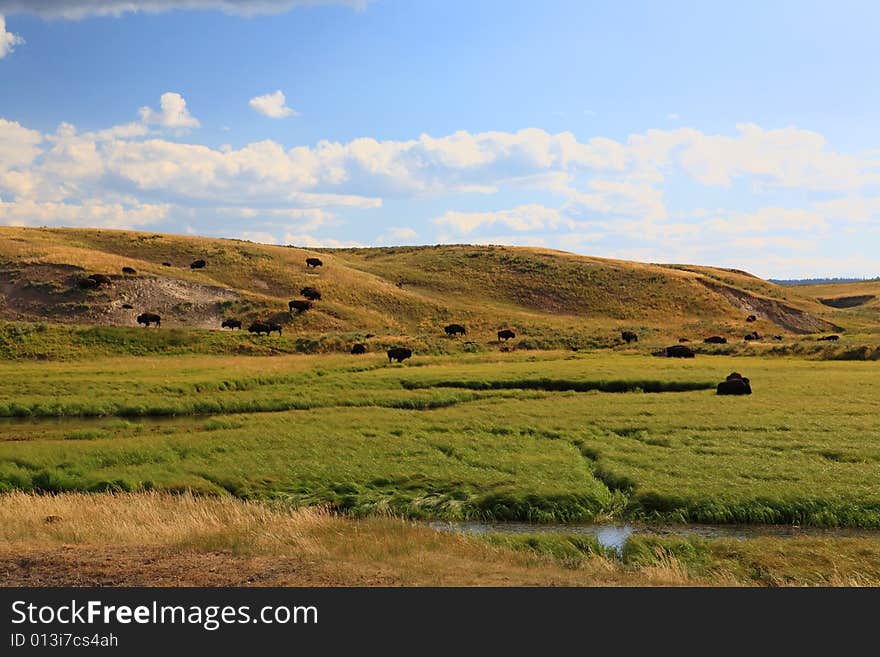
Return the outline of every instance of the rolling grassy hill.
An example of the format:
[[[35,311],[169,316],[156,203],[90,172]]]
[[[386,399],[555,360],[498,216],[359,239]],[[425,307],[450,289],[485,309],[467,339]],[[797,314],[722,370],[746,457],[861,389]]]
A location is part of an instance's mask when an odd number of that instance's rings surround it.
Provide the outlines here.
[[[144,310],[162,314],[162,332],[175,337],[185,351],[193,340],[190,329],[218,329],[223,317],[238,317],[247,323],[256,319],[272,319],[285,325],[284,340],[272,342],[247,335],[235,338],[243,353],[262,353],[290,343],[323,336],[333,350],[360,338],[431,345],[437,350],[471,341],[484,345],[495,341],[498,329],[515,329],[521,347],[530,348],[615,346],[621,329],[637,330],[643,339],[660,344],[686,335],[695,340],[714,332],[739,340],[752,329],[764,334],[804,334],[840,330],[852,313],[823,304],[810,290],[778,286],[741,271],[698,266],[648,264],[588,257],[540,248],[459,245],[338,249],[312,249],[256,244],[247,241],[110,230],[1,227],[0,232],[0,322],[39,323],[48,334],[62,324],[83,327],[137,327],[135,317]],[[292,317],[286,305],[305,286],[317,287],[324,297],[309,311]],[[93,273],[110,275],[113,284],[97,290],[81,290],[77,282]],[[458,341],[446,339],[441,327],[454,321],[468,326],[468,336]],[[110,330],[88,333],[92,342],[113,341],[123,334]],[[319,256],[325,265],[307,269],[305,258]],[[190,269],[189,264],[198,258],[208,261],[204,269]],[[853,325],[863,328],[869,324],[857,316]],[[223,340],[218,332],[199,340]],[[132,267],[137,274],[124,275],[121,268]],[[744,322],[751,313],[758,316],[757,323]]]

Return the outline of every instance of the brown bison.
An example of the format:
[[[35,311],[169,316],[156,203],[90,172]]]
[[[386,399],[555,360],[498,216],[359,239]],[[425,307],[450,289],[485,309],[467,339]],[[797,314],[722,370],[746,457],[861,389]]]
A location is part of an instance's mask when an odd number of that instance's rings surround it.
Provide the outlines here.
[[[621,334],[622,339],[628,344],[633,341],[638,341],[638,335],[631,331],[623,331]]]
[[[109,276],[101,274],[91,274],[88,278],[97,282],[98,286],[105,285],[112,285],[112,281]]]
[[[135,269],[131,267],[127,266],[122,268],[122,273],[128,275],[134,275],[137,273]]]
[[[314,257],[310,257],[306,259],[307,268],[314,268],[322,266],[323,262],[318,258]]]
[[[666,357],[685,358],[695,358],[695,353],[690,348],[682,345],[673,345],[665,348],[664,352]]]
[[[749,379],[736,372],[727,375],[726,380],[717,385],[716,392],[719,395],[741,395],[752,394]]]
[[[402,363],[406,359],[411,357],[412,353],[411,349],[407,348],[399,347],[395,347],[390,349],[386,352],[389,359],[389,363],[396,359],[398,363]]]
[[[313,301],[321,300],[322,297],[320,291],[313,287],[305,287],[300,290],[300,294],[307,299]]]
[[[101,286],[99,282],[91,278],[83,278],[78,281],[78,286],[82,289],[97,289]]]
[[[125,309],[129,310],[134,309],[134,306],[128,303],[123,303],[121,307],[123,308],[121,309]]]
[[[449,324],[444,329],[445,333],[449,336],[464,335],[466,334],[466,329],[463,325],[457,324]]]
[[[352,345],[350,353],[354,355],[360,355],[366,353],[366,345],[359,343]]]
[[[724,337],[720,336],[711,336],[704,339],[703,342],[709,344],[726,344],[728,340]]]
[[[146,327],[149,327],[151,323],[155,323],[157,327],[161,326],[161,319],[158,314],[150,313],[145,312],[137,316],[136,320],[138,324],[142,324]]]
[[[753,332],[744,336],[744,341],[750,341],[761,340],[760,335],[756,332],[758,331],[753,331]]]
[[[239,320],[231,318],[225,318],[221,324],[221,328],[240,329],[242,328],[242,322]]]
[[[289,312],[293,313],[294,311],[298,314],[305,312],[312,308],[311,302],[307,300],[290,300],[288,306],[289,304]]]
[[[169,262],[162,262],[162,266],[169,267],[170,267],[173,265]]]
[[[689,338],[681,337],[678,339],[679,343],[685,343],[690,342]]]
[[[512,330],[504,329],[497,332],[498,341],[504,340],[506,341],[516,337],[516,334]]]
[[[757,319],[756,315],[750,315],[746,318],[746,322],[755,322]]]
[[[268,336],[271,332],[270,325],[266,322],[257,321],[252,323],[247,330],[251,333],[255,333],[258,335],[264,333]]]
[[[193,269],[200,269],[205,267],[207,262],[203,259],[199,259],[199,260],[194,261],[190,264],[190,268]]]
[[[282,328],[281,324],[273,322],[267,322],[268,330],[267,336],[272,332],[277,332],[281,337],[282,333]]]
[[[841,338],[837,335],[830,335],[828,336],[824,336],[816,339],[819,341],[837,341]]]

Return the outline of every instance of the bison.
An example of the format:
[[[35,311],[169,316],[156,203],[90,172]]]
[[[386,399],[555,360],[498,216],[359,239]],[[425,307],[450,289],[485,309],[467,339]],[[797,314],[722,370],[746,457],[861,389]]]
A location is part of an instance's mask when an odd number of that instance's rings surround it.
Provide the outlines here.
[[[320,291],[313,287],[305,287],[300,290],[300,294],[307,299],[313,301],[321,300],[322,297]]]
[[[190,264],[190,268],[193,269],[200,269],[205,267],[207,262],[203,259],[199,259],[199,260],[194,261]]]
[[[449,336],[462,335],[466,335],[466,329],[463,325],[457,324],[452,324],[445,326],[444,331]]]
[[[719,395],[739,395],[752,394],[749,379],[736,372],[727,375],[726,380],[717,385],[716,392]]]
[[[685,337],[681,337],[678,339],[679,343],[686,343],[691,341],[687,338]]]
[[[311,302],[307,300],[290,300],[288,306],[289,304],[289,312],[293,313],[295,310],[297,314],[305,312],[312,308]]]
[[[406,359],[411,357],[412,353],[411,349],[407,348],[399,347],[388,349],[387,354],[389,359],[389,363],[396,359],[398,363],[402,363]]]
[[[231,318],[225,318],[221,324],[221,328],[240,329],[242,328],[242,322],[239,320]]]
[[[169,262],[162,262],[162,266],[169,267],[170,267],[173,265]]]
[[[720,336],[711,336],[704,339],[703,342],[709,344],[726,344],[728,340],[724,337]]]
[[[746,318],[746,322],[755,322],[757,319],[756,315],[750,315]]]
[[[313,268],[322,266],[323,262],[318,258],[314,257],[310,257],[306,259],[307,268]]]
[[[136,320],[138,324],[142,324],[146,327],[149,327],[151,323],[155,323],[157,327],[161,326],[161,319],[158,314],[150,313],[145,312],[137,316]]]
[[[122,273],[125,274],[130,275],[134,275],[137,273],[135,269],[131,267],[127,266],[122,268]]]
[[[121,307],[124,309],[130,310],[134,308],[134,306],[128,303],[123,303]]]
[[[101,274],[91,274],[88,278],[95,281],[99,286],[104,285],[112,285],[112,281],[109,276]]]
[[[774,335],[773,338],[773,340],[781,341],[783,340],[783,336],[781,335]]]
[[[622,339],[628,344],[633,341],[638,341],[638,337],[636,333],[629,331],[623,331],[621,334]]]
[[[504,340],[506,341],[516,337],[516,334],[512,330],[504,329],[497,332],[498,341]]]
[[[760,340],[760,335],[756,332],[758,331],[752,331],[754,332],[748,334],[744,336],[744,340],[747,341],[751,341]]]
[[[100,283],[92,278],[85,278],[78,281],[78,286],[82,289],[96,289],[100,287]]]
[[[277,332],[281,337],[282,333],[282,328],[281,324],[273,322],[267,322],[268,331],[267,335],[271,334],[271,332]]]
[[[695,358],[695,353],[690,348],[682,345],[673,345],[665,348],[665,357],[686,358]]]
[[[251,333],[255,333],[259,335],[264,332],[268,337],[271,331],[269,323],[257,321],[252,323],[247,330]]]
[[[838,335],[830,335],[828,336],[824,336],[816,339],[819,341],[837,341],[840,339]]]
[[[366,345],[359,343],[352,345],[350,353],[354,355],[360,355],[366,353]]]

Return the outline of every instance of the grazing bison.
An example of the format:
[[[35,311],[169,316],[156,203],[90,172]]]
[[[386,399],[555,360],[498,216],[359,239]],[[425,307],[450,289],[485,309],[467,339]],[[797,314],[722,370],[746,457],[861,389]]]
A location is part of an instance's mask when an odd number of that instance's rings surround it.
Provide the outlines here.
[[[716,389],[717,395],[739,395],[752,394],[749,379],[741,376],[741,374],[734,372],[727,376],[725,381],[718,384]]]
[[[457,324],[449,324],[444,329],[445,333],[449,336],[462,335],[466,335],[466,329],[463,325]]]
[[[163,262],[161,266],[170,267],[173,265],[169,262]]]
[[[516,334],[512,330],[504,329],[497,332],[498,341],[504,340],[506,341],[516,337]]]
[[[695,353],[690,348],[682,345],[675,345],[664,348],[666,357],[685,358],[695,358]]]
[[[126,303],[125,303],[120,306],[124,309],[130,310],[134,308],[134,306],[130,304]]]
[[[231,318],[225,318],[221,324],[221,328],[240,329],[242,328],[242,322],[239,320]]]
[[[122,268],[122,273],[125,274],[130,275],[134,275],[137,273],[135,269],[127,266]]]
[[[78,281],[78,286],[82,289],[96,289],[100,287],[100,283],[92,278],[85,278]]]
[[[366,353],[366,345],[359,343],[352,345],[350,353],[354,355],[360,355]]]
[[[271,331],[269,323],[257,321],[252,323],[247,330],[251,333],[255,333],[259,335],[264,332],[268,337]]]
[[[824,336],[816,339],[819,341],[837,341],[840,339],[838,335],[830,335],[828,336]]]
[[[388,349],[387,354],[389,359],[389,363],[396,359],[398,363],[402,363],[406,359],[411,357],[412,353],[411,349],[407,348],[399,347]]]
[[[638,341],[638,336],[636,333],[629,331],[623,331],[621,334],[622,339],[628,344],[633,341]]]
[[[282,333],[282,328],[281,324],[273,322],[267,322],[266,324],[268,328],[267,336],[272,332],[277,332],[281,337]]]
[[[318,267],[323,265],[323,262],[318,258],[310,257],[306,259],[307,268],[313,268]]]
[[[311,302],[307,300],[290,300],[288,306],[289,304],[289,310],[292,314],[295,310],[297,314],[305,312],[312,308]]]
[[[719,336],[710,336],[703,340],[704,343],[713,344],[727,344],[727,339],[723,337]]]
[[[685,343],[690,342],[689,338],[681,337],[678,339],[679,343]]]
[[[774,335],[773,338],[773,340],[781,341],[783,340],[783,336],[781,335]]]
[[[198,259],[200,260],[193,261],[190,265],[191,269],[200,269],[205,267],[206,265],[206,261],[202,259]]]
[[[137,316],[136,320],[138,324],[144,324],[145,327],[149,327],[151,323],[155,323],[157,327],[161,326],[161,319],[158,314],[150,313],[145,312]]]
[[[98,283],[98,286],[105,285],[112,285],[112,280],[108,276],[101,274],[91,274],[88,278]]]
[[[753,331],[753,332],[744,336],[744,340],[747,341],[751,341],[760,340],[760,335],[756,332],[758,331]]]
[[[750,315],[746,318],[746,322],[755,322],[757,319],[756,315]]]
[[[321,300],[322,297],[320,291],[313,287],[305,287],[300,290],[300,294],[307,299],[313,301]]]

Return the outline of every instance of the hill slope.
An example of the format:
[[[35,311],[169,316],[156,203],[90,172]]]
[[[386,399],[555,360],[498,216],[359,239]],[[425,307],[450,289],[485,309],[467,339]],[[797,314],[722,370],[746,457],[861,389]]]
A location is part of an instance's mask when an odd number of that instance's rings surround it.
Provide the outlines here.
[[[496,330],[511,327],[523,336],[550,337],[599,332],[610,334],[626,327],[662,336],[724,332],[734,335],[751,331],[804,333],[834,330],[838,310],[820,303],[815,297],[768,283],[743,272],[694,266],[647,264],[587,257],[539,248],[463,245],[350,249],[308,249],[257,244],[245,241],[123,231],[2,227],[0,231],[0,320],[48,321],[52,323],[136,326],[135,317],[146,310],[161,313],[164,327],[218,328],[223,318],[231,315],[246,321],[272,317],[295,334],[347,332],[393,336],[442,335],[442,326],[452,321],[468,326],[468,339],[494,339]],[[317,287],[324,297],[310,311],[291,317],[286,304],[305,286]],[[77,282],[93,273],[109,275],[113,283],[98,290],[81,290]],[[325,265],[315,269],[306,268],[305,258],[319,256]],[[189,269],[196,258],[208,261],[205,269]],[[758,314],[759,322],[745,324],[746,315]],[[132,267],[137,274],[124,275],[121,268]]]

